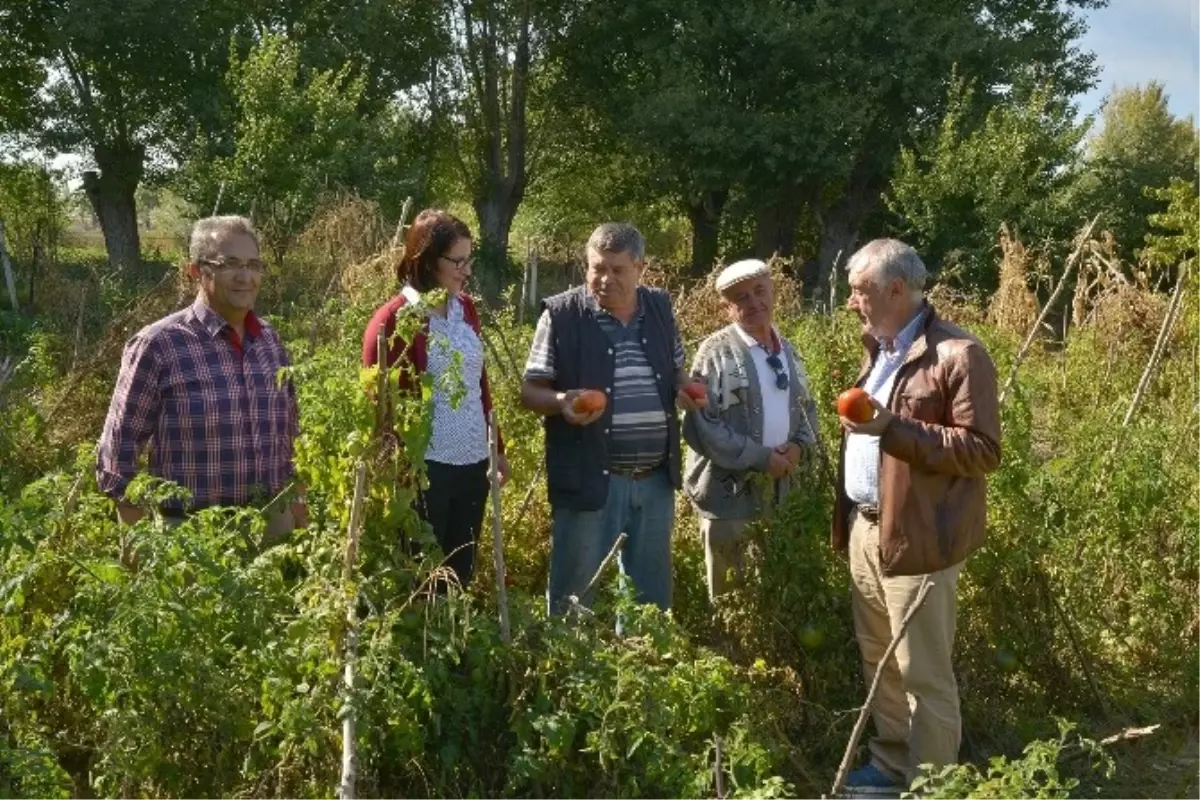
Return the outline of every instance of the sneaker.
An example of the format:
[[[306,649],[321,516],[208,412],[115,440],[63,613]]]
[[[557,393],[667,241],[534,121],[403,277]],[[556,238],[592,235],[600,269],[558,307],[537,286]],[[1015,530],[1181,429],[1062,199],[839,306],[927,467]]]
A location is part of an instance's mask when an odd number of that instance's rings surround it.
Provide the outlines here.
[[[846,779],[844,793],[847,798],[899,798],[903,787],[871,762],[850,772]]]

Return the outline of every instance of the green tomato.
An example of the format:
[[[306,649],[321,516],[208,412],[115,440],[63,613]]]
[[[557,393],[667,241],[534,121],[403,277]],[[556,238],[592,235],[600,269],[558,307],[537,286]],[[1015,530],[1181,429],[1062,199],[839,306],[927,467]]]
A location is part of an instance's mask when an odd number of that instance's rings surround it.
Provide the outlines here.
[[[1018,665],[1018,660],[1015,654],[1009,649],[1005,647],[1001,647],[997,649],[995,657],[997,665],[1004,671],[1010,672],[1016,669]]]
[[[800,643],[807,649],[817,649],[823,644],[824,638],[824,633],[822,629],[811,623],[804,627],[799,636]]]

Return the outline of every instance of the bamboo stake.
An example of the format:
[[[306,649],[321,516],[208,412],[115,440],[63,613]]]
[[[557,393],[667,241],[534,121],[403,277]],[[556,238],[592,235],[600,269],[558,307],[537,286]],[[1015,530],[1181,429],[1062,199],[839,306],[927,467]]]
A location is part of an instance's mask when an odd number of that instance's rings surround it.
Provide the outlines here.
[[[225,181],[221,181],[214,205],[211,216],[217,216],[226,186]]]
[[[887,663],[892,657],[899,643],[904,636],[911,621],[926,599],[929,592],[935,585],[927,574],[922,580],[915,600],[904,616],[897,634],[892,640],[878,665],[867,696],[858,718],[837,773],[830,794],[831,798],[838,796],[842,789],[858,743],[865,728],[871,707]]]
[[[403,233],[406,223],[413,201],[411,196],[407,196],[402,206],[400,217],[398,221],[396,230],[393,237],[391,245],[394,248],[400,246],[403,240]]]
[[[530,311],[536,312],[538,306],[538,280],[539,252],[536,243],[532,252],[532,260],[530,266],[530,288],[529,299]],[[536,313],[534,316],[536,322]]]
[[[363,508],[366,491],[366,463],[360,461],[356,467],[355,486],[348,530],[348,536],[343,571],[343,587],[346,594],[346,632],[344,650],[344,714],[342,720],[342,768],[338,794],[341,800],[354,800],[357,770],[357,757],[354,704],[355,665],[358,639],[358,620],[357,615],[358,593],[355,575]]]
[[[18,299],[14,274],[6,246],[5,227],[3,219],[0,219],[0,262],[3,266],[4,274],[8,292],[13,311],[15,312],[19,311]]]
[[[1055,304],[1065,288],[1068,278],[1080,256],[1093,228],[1098,223],[1098,214],[1083,230],[1074,249],[1068,257],[1061,277],[1054,291],[1030,329],[1015,359],[1008,378],[999,395],[999,404],[1002,406],[1008,393],[1014,382],[1019,368],[1024,360],[1029,349],[1050,310]]]
[[[726,796],[724,782],[723,765],[722,767],[723,745],[722,739],[719,735],[714,738],[715,759],[714,766],[715,785],[717,800],[724,800]]]
[[[511,641],[511,637],[507,598],[506,577],[503,548],[501,520],[501,502],[498,457],[498,432],[494,409],[489,412],[488,418],[490,459],[489,476],[491,484],[493,551],[499,610],[501,639],[507,644]]]
[[[1140,405],[1157,369],[1180,308],[1182,297],[1182,289],[1186,276],[1186,271],[1181,270],[1168,309],[1161,326],[1153,351],[1140,379],[1133,398],[1121,426],[1126,428],[1130,423]]]
[[[583,608],[581,598],[585,598],[589,596],[606,568],[611,561],[621,549],[628,537],[625,532],[620,533],[581,595],[571,595],[569,599],[574,607],[579,608]]]
[[[523,277],[521,287],[520,298],[517,311],[517,321],[518,325],[523,325],[526,307],[528,300],[529,287],[530,281],[529,276],[532,248],[531,243],[527,239],[526,254],[526,258],[523,271]]]
[[[388,394],[387,372],[388,366],[387,338],[385,330],[380,330],[377,336],[376,363],[378,368],[376,392],[376,423],[375,436],[382,436],[387,432],[385,428],[389,421],[388,406]]]

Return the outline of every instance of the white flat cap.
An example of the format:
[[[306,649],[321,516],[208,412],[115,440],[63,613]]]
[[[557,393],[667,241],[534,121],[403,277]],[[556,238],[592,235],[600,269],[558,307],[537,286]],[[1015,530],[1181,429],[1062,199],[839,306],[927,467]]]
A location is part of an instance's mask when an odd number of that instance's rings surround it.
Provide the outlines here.
[[[742,281],[762,276],[770,276],[770,270],[767,264],[757,259],[748,259],[733,263],[720,272],[715,281],[715,287],[718,292],[722,293],[731,286]]]

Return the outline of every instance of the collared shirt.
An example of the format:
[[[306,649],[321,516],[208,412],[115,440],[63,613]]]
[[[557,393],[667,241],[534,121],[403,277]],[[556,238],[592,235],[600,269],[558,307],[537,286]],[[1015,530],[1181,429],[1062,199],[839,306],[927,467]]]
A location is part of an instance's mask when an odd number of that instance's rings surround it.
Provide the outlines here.
[[[860,434],[849,434],[846,441],[845,460],[845,490],[848,498],[858,504],[879,507],[879,484],[880,454],[879,437]],[[894,339],[889,350],[882,342],[875,360],[862,388],[875,399],[886,405],[890,397],[897,373],[919,331],[927,309],[924,303]]]
[[[463,305],[458,296],[448,297],[445,317],[430,314],[426,370],[434,380],[432,434],[425,453],[426,460],[451,465],[471,465],[490,458],[486,419],[482,402],[481,378],[484,366],[484,349],[480,338],[465,318]],[[403,292],[411,304],[420,303],[421,296],[412,286],[405,286]]]
[[[780,389],[777,382],[777,374],[788,374],[787,358],[783,351],[777,330],[772,326],[771,332],[773,349],[770,351],[739,325],[734,325],[736,331],[750,352],[758,379],[763,406],[762,446],[774,448],[788,441],[790,430],[790,388]],[[780,369],[775,371],[766,361],[772,354],[779,357]]]
[[[150,443],[149,471],[152,475],[180,484],[193,494],[188,507],[199,508],[211,505],[237,505],[268,499],[286,487],[293,474],[293,443],[298,431],[298,411],[291,382],[279,385],[276,372],[290,361],[277,333],[251,313],[246,319],[244,339],[213,309],[198,299],[192,306],[161,319],[140,331],[127,345],[98,449],[97,478],[100,490],[114,498],[121,498],[138,469],[137,461],[143,449]]]
[[[658,465],[665,459],[668,442],[667,414],[671,409],[664,408],[657,386],[657,377],[645,353],[643,336],[644,310],[639,306],[627,326],[602,308],[590,292],[585,303],[611,342],[614,356],[614,378],[611,397],[612,407],[612,423],[609,432],[609,455],[612,466],[621,469],[642,469]],[[554,338],[549,312],[542,312],[525,367],[524,379],[553,381],[556,377]],[[677,335],[673,346],[673,361],[677,370],[683,366],[685,357],[682,341]]]

